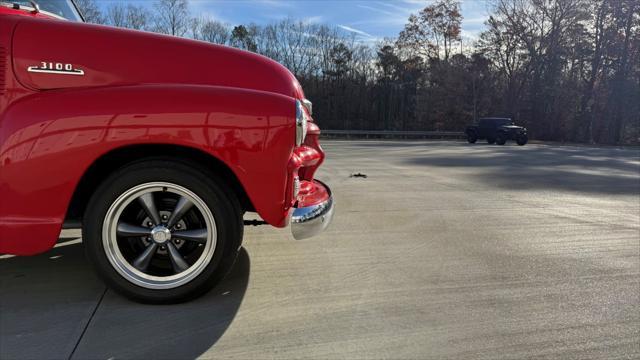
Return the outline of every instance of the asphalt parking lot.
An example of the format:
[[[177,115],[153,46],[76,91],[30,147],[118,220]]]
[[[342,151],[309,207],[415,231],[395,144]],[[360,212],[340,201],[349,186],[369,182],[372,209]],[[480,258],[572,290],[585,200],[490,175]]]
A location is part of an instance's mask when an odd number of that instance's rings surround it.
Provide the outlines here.
[[[106,289],[87,265],[76,233],[64,233],[56,249],[36,257],[0,257],[0,358],[78,359],[305,358],[489,358],[544,357],[565,358],[640,358],[640,150],[636,149],[597,148],[531,144],[524,147],[464,143],[455,141],[323,141],[328,158],[318,177],[331,185],[338,205],[333,225],[321,236],[296,243],[286,229],[247,227],[243,250],[231,276],[209,294],[191,303],[169,306],[150,306],[133,303]],[[355,173],[367,174],[367,178],[349,177]]]

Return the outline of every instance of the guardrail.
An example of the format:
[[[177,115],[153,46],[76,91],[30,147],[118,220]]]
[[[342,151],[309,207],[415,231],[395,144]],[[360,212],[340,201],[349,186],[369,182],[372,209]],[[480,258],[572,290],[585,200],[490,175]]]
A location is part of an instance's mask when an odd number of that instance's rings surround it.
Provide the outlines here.
[[[381,130],[325,130],[321,130],[321,135],[326,138],[339,137],[344,137],[348,138],[353,137],[376,138],[437,138],[441,139],[448,138],[453,138],[457,139],[466,137],[465,136],[464,132],[440,131],[403,131]]]

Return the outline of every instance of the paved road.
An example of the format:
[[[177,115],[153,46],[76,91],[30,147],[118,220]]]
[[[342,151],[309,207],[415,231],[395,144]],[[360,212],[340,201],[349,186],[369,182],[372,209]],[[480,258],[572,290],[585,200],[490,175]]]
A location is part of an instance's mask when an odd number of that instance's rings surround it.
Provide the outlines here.
[[[15,358],[135,358],[173,359],[180,358],[489,358],[542,357],[563,358],[640,358],[640,155],[639,150],[535,145],[525,147],[439,142],[326,141],[328,159],[319,177],[332,184],[339,208],[333,225],[322,237],[295,243],[287,231],[264,227],[246,229],[245,249],[232,275],[209,295],[190,303],[176,306],[146,306],[129,302],[105,288],[90,271],[74,234],[66,234],[56,249],[35,258],[0,258],[0,359]],[[367,178],[350,178],[350,173],[365,173]]]

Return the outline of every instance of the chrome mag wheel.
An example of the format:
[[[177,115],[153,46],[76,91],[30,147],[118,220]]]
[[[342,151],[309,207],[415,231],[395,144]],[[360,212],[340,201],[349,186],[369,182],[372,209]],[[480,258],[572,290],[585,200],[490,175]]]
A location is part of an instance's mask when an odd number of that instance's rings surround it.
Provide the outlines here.
[[[217,236],[215,219],[210,209],[200,197],[184,187],[168,182],[152,182],[135,186],[118,197],[108,209],[102,227],[102,242],[107,258],[116,271],[128,281],[136,285],[150,289],[171,289],[186,284],[198,276],[211,261],[215,253]]]

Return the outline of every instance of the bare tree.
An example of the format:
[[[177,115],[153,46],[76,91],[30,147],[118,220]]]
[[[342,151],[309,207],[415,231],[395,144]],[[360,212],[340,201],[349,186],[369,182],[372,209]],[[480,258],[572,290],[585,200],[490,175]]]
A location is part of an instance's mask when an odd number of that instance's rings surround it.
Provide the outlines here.
[[[201,34],[201,28],[203,24],[204,20],[203,18],[199,17],[192,17],[189,21],[188,26],[189,24],[190,37],[197,40],[200,40]]]
[[[94,0],[75,0],[85,20],[90,23],[101,24],[105,24],[106,21],[98,6]]]
[[[611,64],[613,74],[610,84],[610,93],[608,97],[608,111],[611,115],[611,121],[608,125],[608,132],[607,141],[613,143],[619,143],[624,139],[627,123],[640,121],[640,90],[636,90],[640,83],[640,74],[637,74],[635,80],[632,76],[633,69],[639,70],[640,56],[640,2],[636,0],[619,0],[610,2],[611,10],[614,19],[610,26],[617,38],[612,47],[608,49],[608,55],[618,60]]]
[[[288,68],[295,74],[306,74],[312,71],[313,62],[312,58],[317,54],[317,39],[315,35],[317,32],[317,26],[288,18],[265,26],[262,32],[262,36],[265,41],[264,54],[275,59],[280,62]]]
[[[255,39],[257,32],[257,27],[253,26],[246,27],[243,25],[239,25],[234,27],[231,33],[230,41],[231,45],[240,48],[250,51],[255,52],[257,51],[257,45]]]
[[[145,7],[128,4],[126,13],[127,23],[127,27],[132,29],[139,30],[147,30],[150,16],[149,17],[149,12]]]
[[[419,55],[425,57],[437,57],[438,52],[437,47],[432,41],[433,37],[432,31],[426,24],[422,18],[416,15],[411,14],[406,25],[399,35],[396,45],[399,50],[409,55]]]
[[[326,75],[323,69],[329,69],[331,65],[331,51],[339,43],[351,44],[353,38],[349,39],[341,32],[337,29],[326,25],[321,25],[317,27],[313,37],[315,41],[314,47],[316,51],[314,55],[317,62],[318,62],[314,67],[314,71],[320,71],[319,75],[324,77]]]
[[[127,27],[127,21],[128,23],[127,15],[127,11],[126,7],[122,4],[118,3],[114,3],[109,5],[107,9],[106,20],[107,18],[107,24],[117,27]]]
[[[505,116],[510,116],[514,117],[517,113],[525,86],[531,73],[531,68],[521,41],[518,34],[508,29],[504,21],[491,16],[486,22],[487,30],[481,34],[477,50],[480,54],[489,59],[503,80],[504,91],[503,102]]]
[[[207,19],[201,24],[199,37],[201,40],[217,44],[226,44],[229,42],[231,35],[230,30],[228,26],[218,21]]]
[[[148,10],[142,6],[137,6],[130,4],[126,5],[119,3],[112,3],[107,7],[106,16],[106,23],[112,26],[124,28],[128,28],[138,30],[145,30],[148,25]]]
[[[158,32],[175,36],[185,36],[189,28],[189,22],[190,18],[187,0],[159,0],[154,3],[155,15],[155,31]]]
[[[528,67],[527,81],[531,84],[527,88],[530,117],[531,121],[537,122],[537,136],[545,139],[558,138],[566,134],[568,115],[559,115],[567,109],[567,101],[575,102],[575,97],[570,97],[565,102],[562,97],[567,93],[562,91],[563,72],[568,64],[570,51],[578,41],[575,37],[578,33],[577,29],[581,22],[588,20],[586,1],[582,0],[562,0],[540,1],[516,0],[500,0],[496,3],[495,16],[503,21],[506,31],[517,35],[521,49]]]
[[[441,51],[444,55],[445,61],[448,61],[455,42],[462,41],[460,36],[462,16],[460,12],[460,4],[458,0],[439,0],[433,4],[426,7],[420,11],[418,15],[411,15],[405,28],[400,34],[398,40],[398,46],[407,50],[411,53],[427,57],[440,57]]]
[[[462,16],[460,12],[460,3],[456,0],[441,0],[421,11],[420,15],[431,28],[439,51],[443,48],[445,61],[449,59],[454,43],[460,41],[461,26]]]

